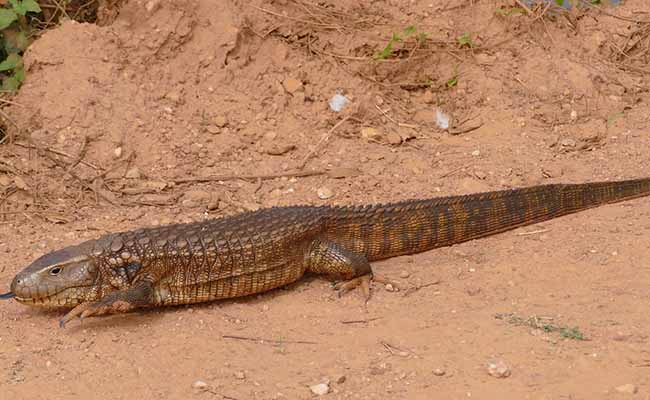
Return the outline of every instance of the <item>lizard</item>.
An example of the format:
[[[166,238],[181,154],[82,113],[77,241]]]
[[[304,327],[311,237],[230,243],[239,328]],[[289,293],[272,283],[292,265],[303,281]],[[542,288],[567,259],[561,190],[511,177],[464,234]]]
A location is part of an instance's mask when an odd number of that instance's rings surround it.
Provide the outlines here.
[[[7,293],[0,295],[0,299],[14,299],[23,304],[72,308],[60,320],[61,327],[73,319],[127,311],[144,307],[191,304],[260,293],[296,282],[307,272],[328,275],[338,281],[336,288],[342,293],[361,285],[368,300],[372,270],[370,262],[397,256],[418,253],[492,235],[602,205],[650,195],[650,178],[570,184],[550,184],[472,194],[358,206],[294,206],[274,207],[191,223],[166,225],[109,234],[43,255],[15,276]]]

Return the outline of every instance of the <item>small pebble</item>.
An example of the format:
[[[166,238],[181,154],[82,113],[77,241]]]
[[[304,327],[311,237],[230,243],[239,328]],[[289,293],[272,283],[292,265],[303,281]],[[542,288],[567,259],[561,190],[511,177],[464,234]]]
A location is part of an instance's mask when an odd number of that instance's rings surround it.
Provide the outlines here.
[[[213,211],[218,210],[220,203],[219,199],[213,199],[208,203],[207,208],[208,210]]]
[[[625,384],[615,388],[616,391],[620,393],[632,394],[636,394],[638,390],[637,386],[633,384]]]
[[[471,155],[474,156],[480,156],[481,152],[480,154],[480,150],[475,150],[471,152]]]
[[[360,132],[362,137],[366,139],[372,139],[377,137],[380,136],[380,132],[376,129],[371,127],[363,127]]]
[[[334,382],[338,383],[336,384],[341,384],[345,382],[347,378],[346,377],[345,375],[338,375],[334,378]]]
[[[397,287],[396,289],[392,284],[389,283],[385,285],[385,289],[389,292],[393,292],[397,291]]]
[[[570,114],[570,118],[572,121],[576,121],[578,117],[578,114],[576,110],[572,110]]]
[[[245,379],[246,377],[244,372],[242,371],[236,371],[234,374],[235,378],[241,380]]]
[[[310,390],[316,395],[320,396],[324,395],[328,393],[330,389],[328,384],[324,383],[323,383],[318,384],[309,386]]]
[[[317,190],[317,194],[319,198],[324,200],[333,197],[333,191],[327,187],[322,187],[318,189]]]
[[[139,179],[143,176],[142,175],[140,171],[137,167],[133,167],[126,172],[125,177],[128,179]]]
[[[284,80],[282,84],[284,88],[288,93],[293,94],[295,93],[303,87],[303,83],[300,81],[294,78],[289,77]]]
[[[207,383],[201,380],[196,380],[196,381],[192,383],[192,388],[200,390],[204,390],[207,389],[208,385]]]
[[[565,138],[560,141],[560,145],[564,147],[575,147],[576,145],[576,141],[570,138]]]
[[[121,147],[118,147],[114,149],[114,154],[115,158],[120,158],[122,155],[123,151]]]
[[[410,277],[410,273],[407,271],[401,271],[399,276],[401,276],[399,277],[405,279]]]
[[[488,374],[494,377],[499,378],[506,378],[511,375],[511,371],[504,361],[500,360],[490,361],[488,364]]]
[[[228,123],[226,116],[222,115],[216,115],[212,120],[213,124],[220,128],[221,128],[225,127]]]
[[[444,376],[446,373],[446,371],[442,369],[438,368],[436,368],[435,370],[434,368],[433,374],[436,376]]]

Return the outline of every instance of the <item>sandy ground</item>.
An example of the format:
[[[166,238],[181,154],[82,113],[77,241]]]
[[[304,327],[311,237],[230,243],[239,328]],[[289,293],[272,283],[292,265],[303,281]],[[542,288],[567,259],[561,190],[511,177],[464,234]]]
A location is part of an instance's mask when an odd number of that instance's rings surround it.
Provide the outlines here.
[[[576,10],[564,15],[525,16],[505,1],[212,1],[130,0],[106,26],[67,22],[39,37],[26,54],[27,81],[5,112],[21,127],[0,149],[0,284],[6,289],[15,273],[44,253],[113,231],[217,217],[266,206],[296,204],[359,204],[483,191],[554,182],[576,182],[650,176],[650,71],[649,67],[650,8],[645,0],[630,0],[615,8]],[[650,199],[641,199],[593,210],[457,246],[376,263],[376,270],[401,282],[399,293],[376,284],[369,305],[356,292],[339,299],[326,280],[311,276],[287,288],[249,298],[90,319],[59,330],[57,322],[64,311],[29,308],[12,301],[0,303],[0,394],[6,399],[303,399],[315,397],[309,386],[326,382],[331,399],[492,399],[650,399],[650,278],[649,257]],[[332,112],[327,102],[338,92],[352,100],[340,113]],[[434,122],[437,108],[453,116],[450,130],[441,130]],[[489,374],[489,362],[504,365],[510,376],[499,378]],[[385,48],[394,32],[399,36],[385,58],[372,57]],[[276,179],[237,178],[272,174],[289,175]],[[321,173],[310,177],[289,176],[298,170]]]

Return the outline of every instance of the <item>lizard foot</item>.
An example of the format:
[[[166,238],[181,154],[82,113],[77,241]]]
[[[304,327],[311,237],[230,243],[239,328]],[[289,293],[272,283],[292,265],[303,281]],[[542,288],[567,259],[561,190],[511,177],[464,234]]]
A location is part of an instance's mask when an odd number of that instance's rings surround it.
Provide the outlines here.
[[[153,291],[151,283],[147,281],[143,281],[133,287],[108,293],[97,301],[80,304],[74,308],[60,320],[60,327],[65,327],[66,323],[76,318],[83,319],[87,317],[115,313],[125,312],[137,308],[147,306],[152,304],[152,295]]]
[[[338,291],[339,297],[352,290],[358,287],[361,288],[365,301],[368,302],[371,294],[370,287],[371,281],[381,283],[386,285],[390,284],[399,291],[399,287],[398,283],[380,274],[367,274],[345,281],[338,282],[334,285],[334,289]]]
[[[116,300],[109,302],[103,299],[95,302],[83,303],[75,307],[62,318],[59,322],[61,328],[65,327],[66,323],[76,318],[82,319],[92,316],[96,316],[113,313],[124,312],[131,310],[136,307],[123,300]]]

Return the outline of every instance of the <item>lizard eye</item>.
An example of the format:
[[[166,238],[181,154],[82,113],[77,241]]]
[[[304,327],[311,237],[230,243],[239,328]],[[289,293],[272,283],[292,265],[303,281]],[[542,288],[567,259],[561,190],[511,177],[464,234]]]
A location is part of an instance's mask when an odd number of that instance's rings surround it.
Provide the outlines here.
[[[57,266],[58,267],[55,267],[50,270],[50,274],[53,275],[57,275],[61,272],[62,268]]]

